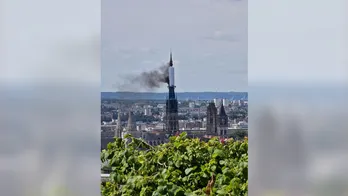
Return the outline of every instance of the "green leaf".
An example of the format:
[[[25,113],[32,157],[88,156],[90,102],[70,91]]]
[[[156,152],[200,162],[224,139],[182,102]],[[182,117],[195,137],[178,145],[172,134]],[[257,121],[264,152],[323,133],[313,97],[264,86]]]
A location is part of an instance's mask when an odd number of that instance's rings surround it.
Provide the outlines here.
[[[177,196],[184,196],[185,195],[185,191],[181,188],[179,188],[175,190],[174,195]]]
[[[226,163],[226,161],[222,160],[220,160],[219,163],[221,165],[225,165]]]
[[[215,158],[219,157],[223,157],[224,153],[223,151],[219,149],[215,149],[213,154],[212,157]]]
[[[185,169],[185,173],[186,175],[190,174],[192,170],[194,170],[198,167],[194,166],[196,167],[193,167]]]
[[[146,161],[144,156],[142,155],[141,154],[138,158],[139,163],[144,164],[142,163],[146,163],[144,162]]]
[[[167,188],[167,186],[160,186],[157,188],[157,192],[163,194],[166,192]]]
[[[228,192],[225,190],[219,190],[216,192],[220,195],[228,195]]]
[[[214,164],[212,167],[211,165],[211,169],[214,173],[216,170],[216,166]]]

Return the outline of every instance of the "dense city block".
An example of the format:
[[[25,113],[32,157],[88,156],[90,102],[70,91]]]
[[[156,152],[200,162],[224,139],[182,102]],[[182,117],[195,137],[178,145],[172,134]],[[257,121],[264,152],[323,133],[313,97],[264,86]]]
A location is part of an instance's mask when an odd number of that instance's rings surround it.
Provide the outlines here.
[[[166,104],[164,100],[131,100],[109,99],[102,99],[101,104],[101,123],[102,149],[106,148],[107,143],[112,142],[114,137],[121,137],[128,133],[135,137],[142,138],[151,144],[156,145],[167,142],[170,135],[174,135],[179,133],[172,133],[166,130],[165,125]],[[189,136],[202,138],[212,136],[220,136],[226,138],[232,137],[238,140],[247,136],[248,122],[248,100],[214,99],[212,100],[178,100],[178,121],[179,127],[178,132],[187,132]],[[218,129],[226,128],[223,133],[218,133]]]

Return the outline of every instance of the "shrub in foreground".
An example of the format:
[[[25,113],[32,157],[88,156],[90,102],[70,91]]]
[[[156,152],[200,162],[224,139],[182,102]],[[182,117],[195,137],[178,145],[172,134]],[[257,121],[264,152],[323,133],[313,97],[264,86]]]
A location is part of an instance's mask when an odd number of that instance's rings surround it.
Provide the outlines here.
[[[102,185],[102,195],[107,196],[130,195],[128,196],[175,195],[237,195],[235,196],[247,195],[248,189],[248,140],[238,141],[229,141],[221,143],[218,138],[211,139],[207,142],[200,141],[199,139],[191,139],[186,137],[186,133],[183,133],[179,136],[171,137],[169,143],[164,144],[157,146],[150,146],[142,140],[134,138],[128,135],[125,139],[116,138],[114,142],[109,144],[107,149],[102,152],[101,157],[102,162],[108,163],[111,170],[110,177],[110,181]]]

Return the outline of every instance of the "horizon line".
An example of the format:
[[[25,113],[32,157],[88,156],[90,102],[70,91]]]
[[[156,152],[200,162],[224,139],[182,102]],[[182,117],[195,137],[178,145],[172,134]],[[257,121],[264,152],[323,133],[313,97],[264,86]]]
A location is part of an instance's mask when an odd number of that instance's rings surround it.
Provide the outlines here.
[[[230,92],[239,93],[249,93],[246,91],[180,91],[175,93],[232,93]],[[161,92],[144,92],[128,91],[101,91],[101,93],[169,93],[165,91]]]

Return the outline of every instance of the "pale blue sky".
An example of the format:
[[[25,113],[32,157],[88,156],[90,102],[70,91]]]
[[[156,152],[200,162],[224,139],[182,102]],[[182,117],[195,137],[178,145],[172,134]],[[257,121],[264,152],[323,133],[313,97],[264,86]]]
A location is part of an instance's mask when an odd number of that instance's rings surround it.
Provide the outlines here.
[[[123,0],[102,0],[102,91],[116,91],[115,86],[121,82],[120,75],[135,73],[156,68],[169,59],[169,50],[172,49],[176,70],[176,81],[177,91],[219,91],[246,90],[248,77],[247,72],[247,1],[221,0],[175,0],[170,1],[156,0],[148,0],[144,1],[136,0],[129,1]],[[157,91],[167,91],[165,85]]]

